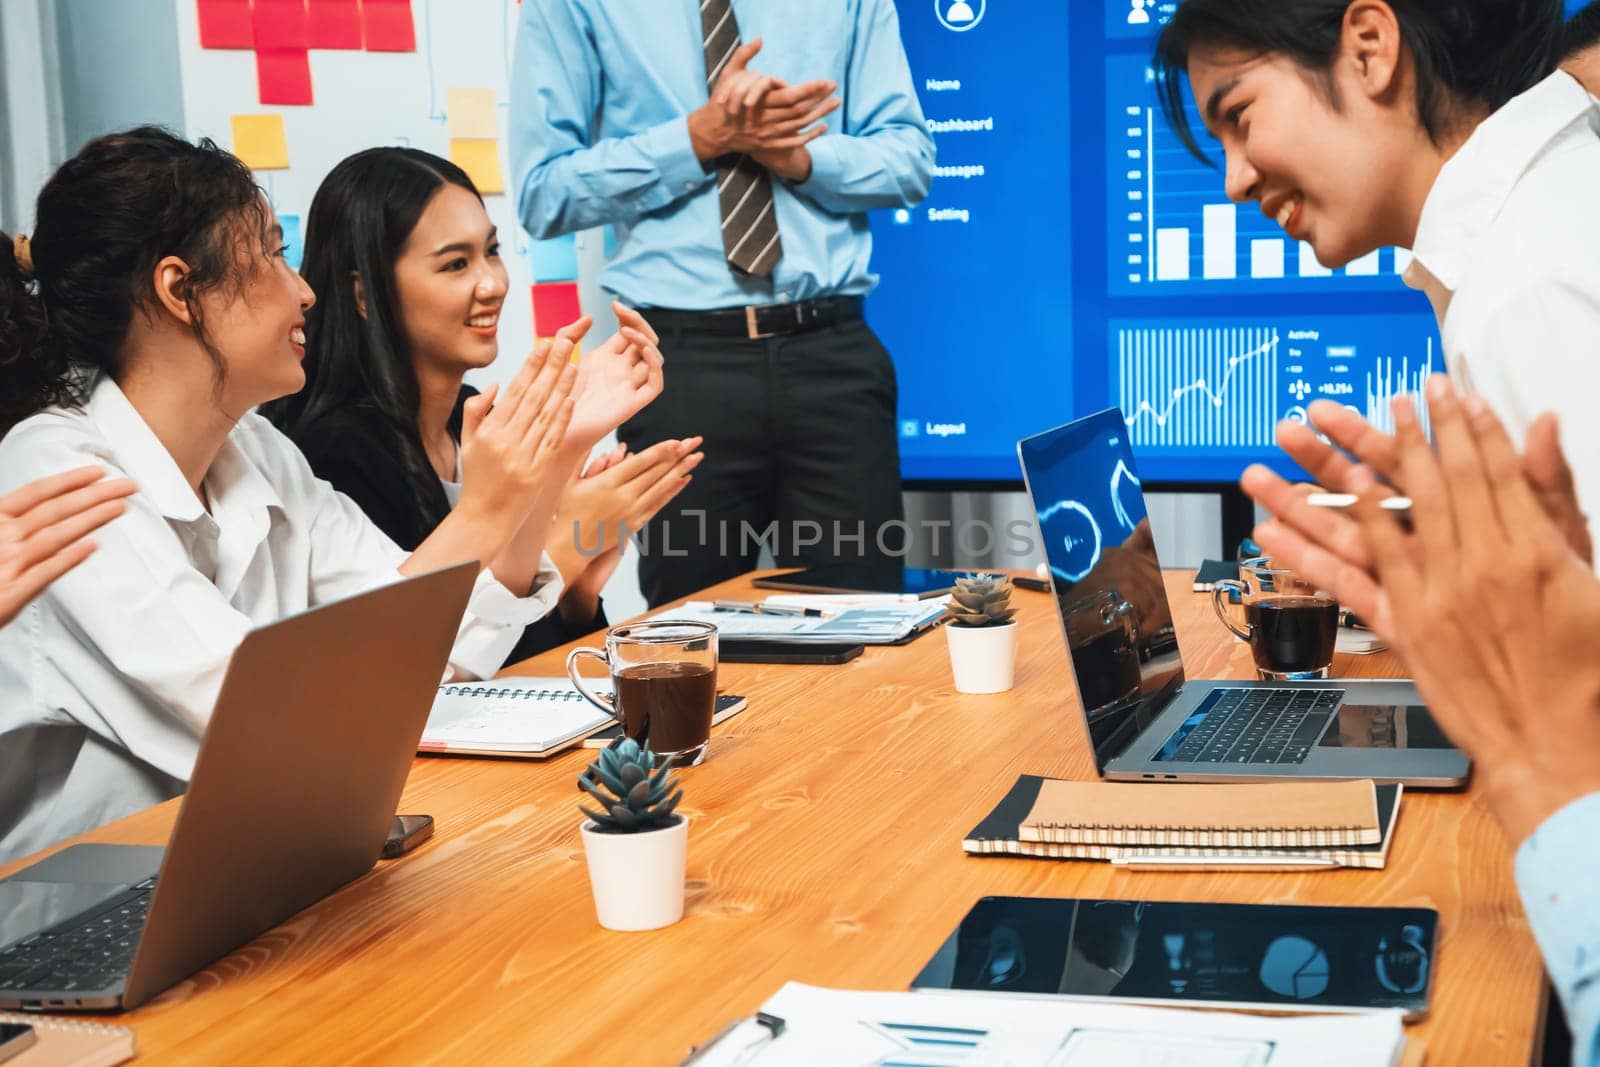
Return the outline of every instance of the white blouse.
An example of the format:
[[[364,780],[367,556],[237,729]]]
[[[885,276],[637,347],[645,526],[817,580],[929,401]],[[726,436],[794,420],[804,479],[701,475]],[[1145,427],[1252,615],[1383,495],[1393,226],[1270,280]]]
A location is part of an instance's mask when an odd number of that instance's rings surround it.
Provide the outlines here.
[[[19,423],[0,443],[0,494],[40,477],[92,463],[133,479],[139,486],[124,515],[94,535],[100,548],[0,630],[0,863],[177,795],[183,790],[232,653],[248,630],[330,601],[395,581],[406,555],[348,499],[314,476],[298,449],[263,418],[249,413],[233,429],[203,483],[211,511],[202,506],[169,453],[115,383],[102,376],[82,411],[50,409]],[[487,677],[496,672],[526,626],[552,610],[562,585],[547,557],[530,596],[519,598],[482,571],[450,657],[450,677]]]
[[[1479,396],[1501,417],[1519,447],[1531,423],[1546,410],[1558,413],[1562,440],[1592,532],[1600,534],[1600,421],[1593,412],[1600,389],[1600,210],[1595,197],[1600,170],[1600,115],[1594,100],[1572,76],[1559,71],[1503,106],[1482,124],[1446,164],[1426,199],[1405,281],[1428,296],[1439,320],[1445,360],[1454,381]]]

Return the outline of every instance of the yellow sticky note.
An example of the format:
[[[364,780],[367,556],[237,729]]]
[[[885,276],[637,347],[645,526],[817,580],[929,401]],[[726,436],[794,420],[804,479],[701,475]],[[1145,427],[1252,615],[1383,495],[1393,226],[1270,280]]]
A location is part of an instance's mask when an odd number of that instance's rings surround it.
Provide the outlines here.
[[[495,140],[498,135],[494,89],[488,88],[450,87],[446,93],[446,112],[448,127],[448,134],[451,138]]]
[[[232,115],[231,120],[234,154],[253,170],[286,169],[290,167],[283,115],[276,113]]]
[[[499,159],[497,141],[490,139],[451,138],[449,151],[450,159],[467,173],[481,194],[486,195],[503,193],[505,188]]]

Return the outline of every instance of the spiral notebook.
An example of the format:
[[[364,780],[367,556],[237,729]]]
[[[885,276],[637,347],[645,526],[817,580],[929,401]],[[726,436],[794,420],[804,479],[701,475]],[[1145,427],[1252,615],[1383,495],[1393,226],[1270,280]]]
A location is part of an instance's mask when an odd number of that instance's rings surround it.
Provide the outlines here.
[[[1043,779],[1034,804],[1019,826],[1019,839],[1029,842],[1172,848],[1242,848],[1335,847],[1376,843],[1380,838],[1375,788],[1371,780],[1204,784],[1153,784]]]
[[[1023,774],[984,820],[966,835],[962,848],[971,855],[1005,855],[1052,859],[1096,860],[1151,866],[1174,860],[1172,865],[1192,869],[1205,867],[1271,869],[1276,862],[1286,867],[1329,866],[1381,869],[1386,863],[1403,793],[1401,786],[1386,784],[1372,788],[1377,818],[1377,837],[1373,843],[1330,846],[1155,845],[1140,844],[1080,843],[1022,839],[1022,826],[1036,807],[1045,786],[1053,784],[1114,784],[1110,783],[1065,783],[1037,776]],[[1181,801],[1187,790],[1212,787],[1162,784],[1143,785],[1133,784],[1132,788],[1175,792],[1174,801]],[[1254,783],[1221,785],[1225,789],[1255,789]]]
[[[0,1013],[0,1023],[25,1025],[33,1028],[36,1041],[14,1058],[5,1060],[7,1067],[114,1067],[135,1057],[135,1034],[128,1028],[39,1015]]]
[[[611,725],[614,720],[587,700],[566,677],[508,677],[473,683],[451,683],[440,687],[418,748],[421,754],[471,755],[510,758],[545,758],[574,745],[587,736]]]

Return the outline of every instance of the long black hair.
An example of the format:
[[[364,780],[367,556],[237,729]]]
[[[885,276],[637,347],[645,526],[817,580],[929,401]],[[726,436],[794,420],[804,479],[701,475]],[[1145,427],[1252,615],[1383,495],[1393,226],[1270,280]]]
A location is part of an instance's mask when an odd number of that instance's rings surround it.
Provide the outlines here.
[[[207,138],[195,145],[161,128],[145,126],[93,139],[48,180],[37,199],[35,232],[29,240],[16,242],[0,233],[0,431],[51,405],[80,406],[95,374],[115,370],[117,357],[136,311],[152,302],[154,266],[167,256],[178,256],[190,267],[181,292],[191,315],[193,332],[213,361],[220,389],[224,371],[222,357],[208,339],[198,299],[208,291],[239,292],[249,273],[251,260],[239,257],[241,243],[265,260],[269,216],[249,167]]]
[[[1421,125],[1436,144],[1449,132],[1460,103],[1496,109],[1553,72],[1559,59],[1564,13],[1562,0],[1388,0],[1416,67],[1416,107]],[[1340,46],[1344,16],[1352,0],[1183,0],[1158,38],[1153,62],[1161,105],[1170,124],[1190,151],[1205,159],[1185,112],[1183,92],[1189,58],[1198,49],[1217,46],[1236,48],[1253,55],[1283,54],[1314,76],[1331,95],[1330,70]]]
[[[442,520],[449,507],[427,457],[418,427],[419,388],[397,301],[394,263],[430,201],[446,184],[459,186],[482,198],[469,176],[455,164],[425,151],[406,147],[381,147],[358,152],[337,164],[319,186],[307,215],[301,273],[320,299],[307,313],[306,387],[300,392],[262,407],[263,413],[294,440],[329,413],[359,407],[377,416],[401,464],[414,500],[428,528]],[[355,281],[360,278],[362,301],[357,302]]]

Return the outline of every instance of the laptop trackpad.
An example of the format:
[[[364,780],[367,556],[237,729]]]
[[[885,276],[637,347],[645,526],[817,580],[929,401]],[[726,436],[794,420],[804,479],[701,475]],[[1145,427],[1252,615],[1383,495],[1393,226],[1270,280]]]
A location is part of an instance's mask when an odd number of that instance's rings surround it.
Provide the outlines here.
[[[1425,707],[1417,705],[1343,703],[1338,708],[1331,726],[1323,732],[1319,747],[1355,749],[1450,749],[1455,747],[1448,739]]]

